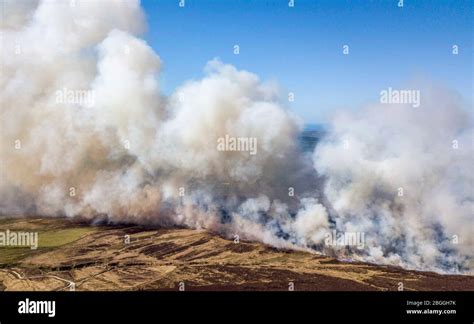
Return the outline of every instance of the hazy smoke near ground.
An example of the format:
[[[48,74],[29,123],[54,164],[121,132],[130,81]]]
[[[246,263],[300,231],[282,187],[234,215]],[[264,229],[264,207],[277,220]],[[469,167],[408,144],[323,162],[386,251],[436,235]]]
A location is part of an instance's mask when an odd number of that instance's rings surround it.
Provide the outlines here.
[[[408,105],[377,105],[357,113],[341,114],[336,117],[325,140],[317,146],[313,159],[302,153],[297,142],[303,123],[288,110],[277,86],[261,82],[257,76],[214,59],[207,64],[205,78],[186,82],[169,97],[160,94],[159,75],[162,62],[158,56],[138,35],[144,28],[144,16],[137,1],[75,2],[74,6],[56,1],[28,2],[6,1],[3,6],[1,68],[1,152],[0,214],[84,217],[96,221],[189,226],[260,241],[280,247],[306,248],[337,256],[422,269],[456,272],[467,269],[473,220],[472,121],[456,98],[444,91],[423,92],[421,106],[416,109]],[[341,232],[365,232],[364,248],[324,245],[326,233],[333,230]],[[257,153],[217,149],[217,141],[226,136],[257,139]],[[451,243],[455,234],[460,244]],[[454,139],[459,147],[453,148]]]
[[[454,264],[462,263],[462,259],[472,253],[472,239],[474,216],[474,197],[473,193],[474,175],[472,168],[474,153],[472,144],[473,132],[471,117],[461,108],[463,104],[455,95],[436,87],[422,89],[422,104],[418,109],[408,105],[374,105],[358,113],[340,114],[335,118],[330,135],[316,150],[314,156],[315,168],[327,178],[324,192],[334,211],[336,226],[341,231],[366,232],[366,259],[376,262],[387,262],[409,266],[417,265],[428,268],[433,265],[448,269]]]

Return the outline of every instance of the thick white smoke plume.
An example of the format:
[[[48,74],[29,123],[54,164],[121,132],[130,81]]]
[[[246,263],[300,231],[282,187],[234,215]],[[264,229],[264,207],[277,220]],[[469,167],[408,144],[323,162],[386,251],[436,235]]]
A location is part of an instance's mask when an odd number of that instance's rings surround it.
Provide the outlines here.
[[[340,114],[334,120],[331,133],[315,152],[314,157],[315,168],[327,178],[324,192],[333,209],[335,225],[341,231],[366,232],[367,259],[376,262],[388,262],[407,266],[420,265],[425,268],[434,265],[446,268],[472,253],[472,238],[474,221],[473,162],[474,153],[472,143],[474,135],[471,116],[461,109],[463,105],[455,95],[436,87],[422,89],[422,104],[418,109],[408,105],[389,105],[381,104],[369,107],[358,114]]]
[[[213,60],[208,63],[204,79],[186,82],[167,98],[160,93],[158,78],[162,62],[156,53],[137,36],[144,28],[144,16],[137,1],[111,1],[103,2],[13,1],[2,2],[0,100],[1,128],[0,215],[35,215],[82,217],[97,221],[189,226],[260,241],[280,247],[306,248],[338,256],[421,269],[457,272],[469,269],[473,216],[472,121],[456,98],[441,90],[422,92],[422,105],[417,108],[400,105],[378,105],[356,113],[338,115],[323,142],[317,146],[312,160],[299,149],[298,137],[302,129],[301,121],[287,110],[277,87],[261,82],[256,75]],[[365,233],[363,246],[341,246],[324,243],[328,233]],[[257,141],[254,154],[249,150],[218,149],[218,142],[226,136]]]

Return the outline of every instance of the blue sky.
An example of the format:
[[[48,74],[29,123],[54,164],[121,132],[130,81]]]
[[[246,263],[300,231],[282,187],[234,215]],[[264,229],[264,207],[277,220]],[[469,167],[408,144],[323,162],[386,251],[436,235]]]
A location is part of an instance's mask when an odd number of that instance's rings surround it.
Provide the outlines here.
[[[389,87],[402,88],[414,80],[428,80],[445,85],[459,92],[472,104],[473,78],[473,2],[469,0],[446,1],[405,0],[403,9],[397,6],[398,0],[375,1],[337,0],[317,0],[311,1],[295,0],[295,7],[289,8],[287,0],[265,0],[255,1],[233,0],[186,0],[184,8],[178,6],[178,0],[141,0],[147,17],[148,27],[144,37],[160,56],[164,63],[162,78],[163,91],[168,94],[177,86],[187,80],[201,78],[206,62],[216,57],[239,68],[258,74],[262,80],[277,81],[284,90],[295,92],[295,100],[290,107],[308,123],[323,122],[332,111],[341,108],[357,109],[367,103],[377,101],[381,90]],[[459,55],[452,55],[453,44],[459,45]],[[240,47],[240,55],[235,55],[232,48],[237,43]],[[343,55],[342,48],[345,44],[349,45],[349,55]]]

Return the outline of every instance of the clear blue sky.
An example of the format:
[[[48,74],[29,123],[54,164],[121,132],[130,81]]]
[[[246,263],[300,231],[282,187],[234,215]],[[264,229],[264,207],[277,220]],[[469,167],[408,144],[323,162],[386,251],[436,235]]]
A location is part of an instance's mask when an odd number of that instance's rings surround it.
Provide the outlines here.
[[[178,6],[178,0],[141,0],[147,17],[148,29],[144,36],[148,43],[157,51],[164,63],[162,79],[164,92],[170,94],[176,86],[189,79],[202,77],[206,62],[216,57],[239,68],[256,73],[264,80],[276,81],[285,89],[295,93],[295,100],[290,107],[308,123],[323,122],[329,111],[342,107],[356,108],[366,103],[378,100],[380,90],[390,87],[402,87],[415,79],[427,79],[447,86],[458,91],[471,102],[473,90],[473,1],[467,0],[405,0],[403,9],[397,6],[398,0],[363,1],[351,0],[295,0],[295,7],[289,8],[287,0],[265,0],[255,1],[233,0],[186,0],[184,9]],[[343,44],[350,45],[350,55],[342,55]],[[459,56],[451,53],[453,44],[459,45]],[[240,45],[240,55],[234,55],[233,49],[234,44]]]

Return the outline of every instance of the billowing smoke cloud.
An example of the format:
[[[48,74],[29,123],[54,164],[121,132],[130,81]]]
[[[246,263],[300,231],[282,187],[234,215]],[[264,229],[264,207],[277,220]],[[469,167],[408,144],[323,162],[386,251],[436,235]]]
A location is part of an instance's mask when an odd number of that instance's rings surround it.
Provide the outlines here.
[[[207,228],[231,227],[234,213],[249,213],[248,226],[254,226],[258,237],[260,222],[253,213],[268,214],[279,201],[286,201],[285,208],[296,208],[296,201],[288,196],[288,187],[305,192],[311,185],[312,170],[310,164],[298,160],[297,137],[301,129],[301,122],[283,107],[276,86],[261,82],[256,75],[213,60],[208,63],[204,79],[186,83],[167,99],[160,94],[158,78],[162,61],[147,44],[136,36],[143,28],[143,15],[137,1],[112,1],[106,5],[88,2],[63,3],[43,1],[39,3],[31,2],[29,8],[11,1],[4,4],[7,18],[3,27],[2,76],[2,171],[2,214],[33,214],[79,216],[93,218],[103,215],[111,221],[186,225]],[[255,152],[217,149],[218,140],[226,137],[256,139]],[[293,157],[294,161],[288,164],[288,157]]]
[[[408,105],[374,105],[358,113],[340,114],[334,120],[331,133],[315,152],[314,157],[315,168],[327,178],[324,192],[333,209],[336,227],[341,231],[365,232],[367,249],[363,251],[369,261],[394,263],[406,266],[418,265],[426,269],[433,265],[448,268],[453,264],[457,264],[472,251],[472,239],[474,216],[474,197],[473,193],[474,175],[472,171],[474,153],[472,144],[473,134],[472,121],[459,98],[445,90],[435,87],[425,87],[422,91],[422,104],[418,109]]]
[[[445,91],[426,92],[419,108],[400,105],[380,105],[355,113],[338,115],[326,139],[317,146],[313,158],[301,152],[298,142],[302,122],[288,110],[276,85],[261,82],[257,76],[214,59],[207,64],[204,79],[186,82],[167,98],[160,93],[158,77],[162,63],[159,57],[138,35],[144,28],[144,16],[137,1],[121,1],[60,3],[56,1],[28,2],[6,1],[3,7],[1,69],[1,152],[0,215],[34,215],[82,217],[93,221],[124,222],[203,228],[229,236],[238,235],[243,239],[257,240],[280,247],[303,248],[343,257],[437,271],[461,271],[467,269],[473,219],[472,164],[472,123],[459,102]],[[363,246],[341,246],[327,244],[327,234],[335,232],[365,233]],[[453,244],[453,236],[459,239],[459,244]]]

